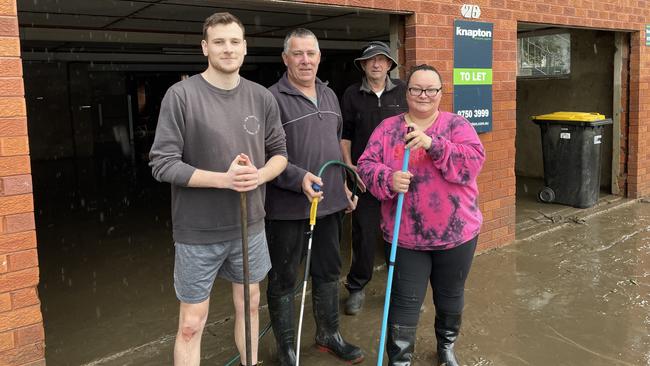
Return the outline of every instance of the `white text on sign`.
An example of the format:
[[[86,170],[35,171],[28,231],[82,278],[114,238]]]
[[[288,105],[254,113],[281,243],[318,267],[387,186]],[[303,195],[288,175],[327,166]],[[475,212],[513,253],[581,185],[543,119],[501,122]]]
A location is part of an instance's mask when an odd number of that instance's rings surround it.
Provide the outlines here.
[[[487,73],[485,72],[459,72],[462,81],[485,81]]]

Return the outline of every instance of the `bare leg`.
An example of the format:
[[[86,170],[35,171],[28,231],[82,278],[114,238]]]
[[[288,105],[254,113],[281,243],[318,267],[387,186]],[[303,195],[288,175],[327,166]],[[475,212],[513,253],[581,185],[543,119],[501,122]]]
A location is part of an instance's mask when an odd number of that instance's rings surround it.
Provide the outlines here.
[[[235,307],[235,341],[240,354],[242,365],[246,365],[245,338],[244,288],[242,284],[237,284],[233,283],[233,300]],[[250,284],[250,303],[251,333],[251,345],[252,365],[257,364],[258,343],[259,329],[259,306],[260,296],[259,283]]]
[[[179,326],[175,342],[174,351],[174,366],[200,366],[200,355],[201,339],[204,327],[207,319],[209,307],[209,298],[203,302],[196,304],[189,304],[181,302],[180,307]]]

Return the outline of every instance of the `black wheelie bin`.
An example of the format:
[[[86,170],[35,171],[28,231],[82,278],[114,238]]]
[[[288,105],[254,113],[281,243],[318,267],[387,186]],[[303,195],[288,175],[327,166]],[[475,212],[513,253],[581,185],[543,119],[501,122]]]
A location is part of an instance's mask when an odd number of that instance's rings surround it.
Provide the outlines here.
[[[593,206],[599,198],[600,184],[601,149],[604,126],[612,124],[612,120],[599,113],[571,112],[555,112],[550,114],[533,116],[532,120],[541,128],[544,174],[544,186],[538,193],[539,200],[543,202],[564,204],[579,208],[587,208]]]

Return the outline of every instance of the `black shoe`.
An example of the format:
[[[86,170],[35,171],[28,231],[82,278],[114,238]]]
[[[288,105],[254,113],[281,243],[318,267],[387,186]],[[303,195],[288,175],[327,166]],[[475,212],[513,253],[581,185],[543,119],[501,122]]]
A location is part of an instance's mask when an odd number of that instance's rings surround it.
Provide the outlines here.
[[[342,337],[339,331],[339,289],[338,282],[331,282],[323,284],[314,284],[312,289],[313,309],[317,328],[315,340],[317,348],[330,353],[347,362],[354,364],[362,362],[365,358],[360,348],[345,341]]]
[[[296,362],[296,355],[294,347],[295,339],[295,334],[293,324],[293,294],[286,295],[278,297],[267,294],[267,298],[270,317],[276,341],[279,364],[282,366],[295,366]]]
[[[412,361],[415,343],[416,331],[416,327],[408,326],[402,326],[397,324],[393,324],[388,327],[388,333],[386,349],[388,357],[388,366],[410,366]]]
[[[345,304],[345,313],[348,315],[357,315],[362,309],[365,299],[365,293],[363,289],[362,290],[351,292]]]
[[[461,322],[461,314],[455,314],[436,311],[435,328],[437,343],[437,348],[438,366],[460,366],[454,351],[454,345],[459,333]]]

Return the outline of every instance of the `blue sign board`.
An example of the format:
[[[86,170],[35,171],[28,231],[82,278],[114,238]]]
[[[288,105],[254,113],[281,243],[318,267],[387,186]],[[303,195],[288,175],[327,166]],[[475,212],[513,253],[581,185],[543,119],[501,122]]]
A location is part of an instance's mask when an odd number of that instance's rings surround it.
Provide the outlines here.
[[[492,131],[492,93],[493,23],[462,21],[457,19],[454,23],[454,70],[453,74],[454,94],[454,112],[466,118],[475,128],[479,133]]]
[[[646,26],[646,46],[650,46],[650,24],[649,24],[647,25]]]

